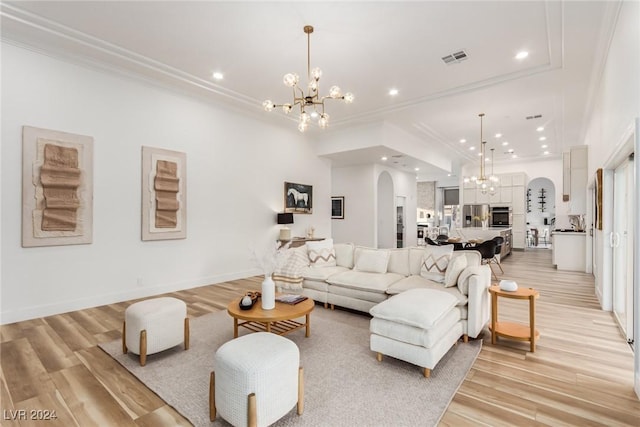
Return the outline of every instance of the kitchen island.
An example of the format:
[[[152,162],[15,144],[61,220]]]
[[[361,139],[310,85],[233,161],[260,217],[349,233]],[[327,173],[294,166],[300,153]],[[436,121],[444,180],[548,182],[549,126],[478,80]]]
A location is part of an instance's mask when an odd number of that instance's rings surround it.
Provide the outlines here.
[[[489,227],[485,228],[479,227],[466,227],[452,230],[450,234],[452,238],[459,238],[462,243],[473,241],[482,241],[489,240],[495,237],[500,236],[504,238],[504,243],[501,250],[500,256],[501,258],[505,257],[511,253],[512,232],[512,228],[500,227]]]
[[[551,233],[552,247],[552,262],[559,270],[586,272],[586,232],[566,231],[554,231]]]

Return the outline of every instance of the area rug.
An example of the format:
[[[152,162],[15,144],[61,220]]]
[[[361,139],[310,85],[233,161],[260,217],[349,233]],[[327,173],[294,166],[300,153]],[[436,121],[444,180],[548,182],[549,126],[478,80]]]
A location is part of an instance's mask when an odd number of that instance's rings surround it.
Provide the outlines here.
[[[430,378],[424,378],[421,369],[414,365],[385,356],[382,363],[377,362],[375,354],[369,348],[369,316],[340,310],[330,310],[317,306],[311,314],[311,337],[305,338],[303,329],[286,335],[299,346],[305,378],[305,407],[303,416],[296,415],[295,407],[274,426],[436,426],[481,350],[481,341],[460,343],[449,351],[432,371]],[[196,426],[228,426],[219,416],[212,424],[208,417],[208,394],[210,373],[213,369],[213,357],[216,349],[233,337],[233,319],[224,311],[191,319],[191,347],[187,352],[178,347],[148,357],[146,367],[140,367],[138,357],[132,354],[123,355],[120,339],[99,346],[114,358],[154,392]],[[242,327],[239,334],[250,333]]]

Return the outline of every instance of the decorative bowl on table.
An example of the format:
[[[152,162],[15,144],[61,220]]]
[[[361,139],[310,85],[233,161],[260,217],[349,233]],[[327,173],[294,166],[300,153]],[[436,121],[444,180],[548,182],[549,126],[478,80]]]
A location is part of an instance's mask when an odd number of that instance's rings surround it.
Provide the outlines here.
[[[515,281],[509,280],[501,280],[499,283],[500,289],[504,291],[508,291],[512,292],[517,290],[518,288],[517,284]]]
[[[239,305],[240,309],[243,310],[247,310],[251,309],[261,295],[261,293],[259,292],[247,292],[247,294],[240,300]]]

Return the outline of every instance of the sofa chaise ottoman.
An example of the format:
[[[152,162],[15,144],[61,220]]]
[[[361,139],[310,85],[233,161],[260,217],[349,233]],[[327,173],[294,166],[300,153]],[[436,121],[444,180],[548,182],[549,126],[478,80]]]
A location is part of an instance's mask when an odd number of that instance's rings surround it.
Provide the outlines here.
[[[424,376],[429,377],[431,371],[452,346],[456,344],[463,334],[463,328],[460,310],[457,306],[457,299],[450,294],[440,290],[426,289],[411,289],[390,298],[373,307],[369,312],[373,317],[370,322],[370,349],[377,353],[378,361],[382,361],[382,355],[387,355],[422,367]]]

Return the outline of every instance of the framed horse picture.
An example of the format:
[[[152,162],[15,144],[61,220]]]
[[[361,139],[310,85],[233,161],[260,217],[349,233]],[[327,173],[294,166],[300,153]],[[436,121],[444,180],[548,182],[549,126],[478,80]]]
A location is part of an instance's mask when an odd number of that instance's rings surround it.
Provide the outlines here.
[[[308,214],[312,214],[313,197],[312,186],[308,185],[286,182],[284,184],[284,212]]]

